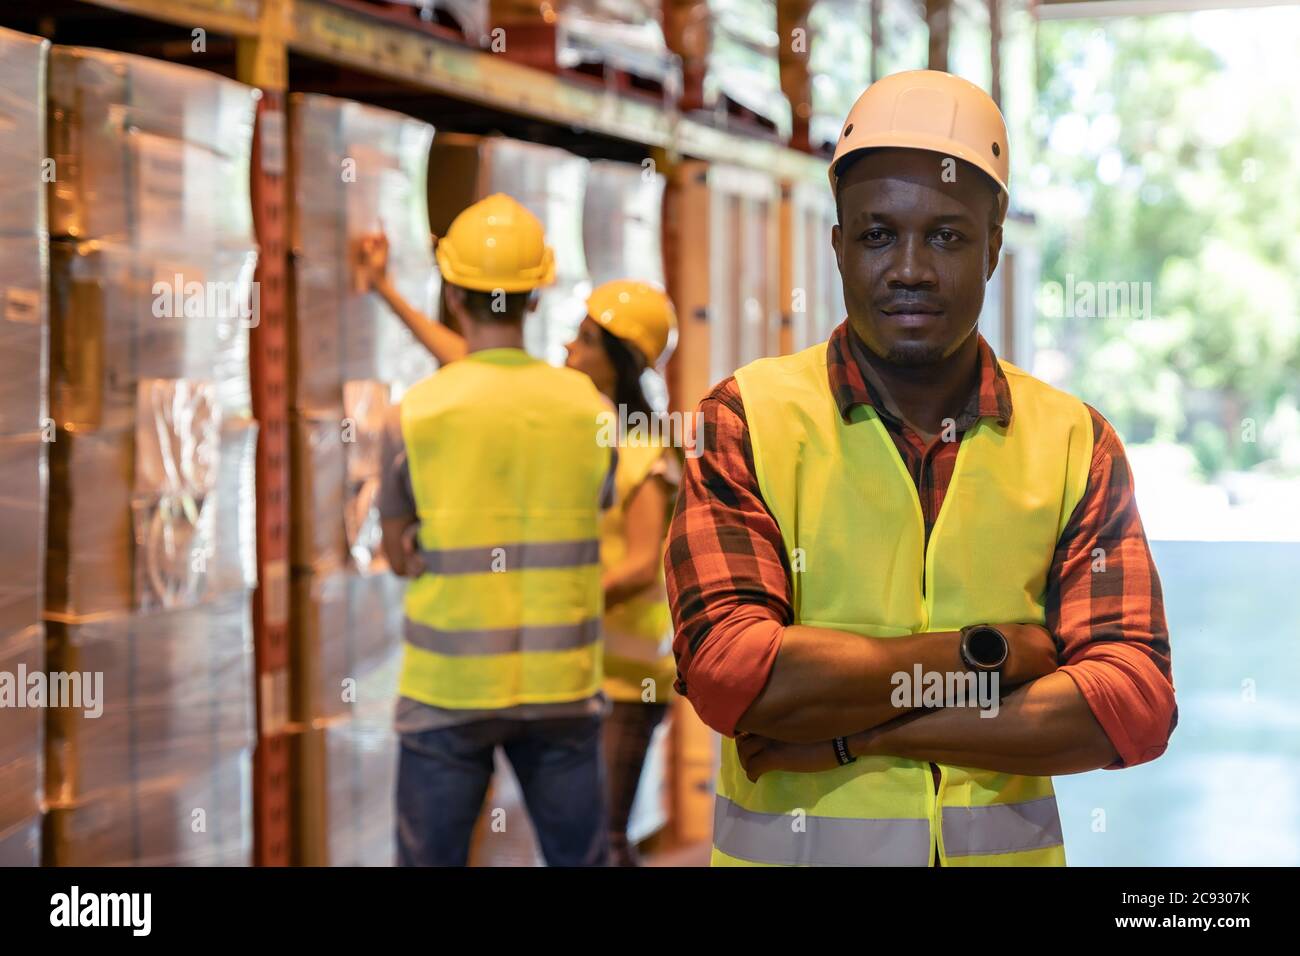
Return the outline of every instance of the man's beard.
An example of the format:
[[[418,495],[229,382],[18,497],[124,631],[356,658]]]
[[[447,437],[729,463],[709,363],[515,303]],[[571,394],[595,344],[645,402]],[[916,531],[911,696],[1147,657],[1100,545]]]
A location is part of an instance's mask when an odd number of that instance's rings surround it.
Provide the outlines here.
[[[894,343],[883,357],[889,364],[902,367],[921,367],[935,364],[943,360],[945,356],[942,346],[927,342],[917,341],[903,341]]]

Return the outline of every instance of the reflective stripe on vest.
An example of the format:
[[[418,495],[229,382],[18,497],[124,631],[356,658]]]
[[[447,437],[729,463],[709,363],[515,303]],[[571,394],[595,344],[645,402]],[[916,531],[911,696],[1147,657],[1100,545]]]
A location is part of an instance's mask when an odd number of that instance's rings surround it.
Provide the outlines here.
[[[425,573],[447,575],[562,567],[593,564],[599,561],[599,540],[591,539],[578,541],[524,543],[472,548],[446,548],[436,551],[420,551]]]
[[[444,631],[408,620],[404,622],[404,639],[413,646],[427,651],[449,656],[468,656],[505,654],[519,651],[526,652],[566,650],[583,647],[599,640],[601,636],[600,619],[592,618],[575,624],[451,631]]]
[[[471,354],[411,388],[401,402],[401,421],[419,522],[418,547],[426,570],[408,586],[400,694],[441,708],[494,710],[522,704],[581,700],[597,692],[601,679],[600,619],[602,614],[599,555],[600,492],[610,467],[611,449],[599,446],[600,416],[607,406],[585,374],[554,368],[517,349],[493,349]]]
[[[824,343],[795,355],[757,361],[737,372],[760,490],[782,533],[790,568],[794,623],[831,628],[879,638],[958,629],[966,624],[1045,620],[1046,578],[1058,539],[1086,488],[1093,439],[1091,418],[1083,404],[1003,362],[1014,409],[1007,427],[983,417],[962,437],[946,498],[926,541],[925,521],[912,479],[875,410],[858,404],[844,420],[830,392]],[[740,767],[733,740],[725,739],[718,781],[719,798],[760,820],[802,808],[807,815],[804,834],[773,826],[730,825],[726,844],[716,843],[715,862],[793,861],[803,863],[913,864],[928,865],[937,849],[942,865],[1060,865],[1065,861],[1051,779],[941,765],[937,790],[926,762],[890,757],[861,757],[853,764],[814,774],[770,773],[751,783]],[[926,843],[916,852],[915,834],[925,831]],[[829,835],[799,844],[812,832]]]
[[[724,797],[716,797],[713,840],[716,850],[733,858],[772,865],[809,865],[854,866],[865,860],[880,866],[926,866],[930,858],[931,837],[928,819],[869,819],[807,816],[749,811]],[[943,837],[946,854],[953,857],[1026,852],[1060,846],[1062,839],[1054,798],[1046,798],[1027,802],[979,807],[944,807],[943,812]]]
[[[862,819],[806,816],[801,818],[789,813],[764,813],[747,810],[719,794],[715,804],[713,844],[717,850],[737,859],[775,865],[807,865],[854,866],[869,858],[875,866],[925,866],[931,841],[929,822],[924,819]]]

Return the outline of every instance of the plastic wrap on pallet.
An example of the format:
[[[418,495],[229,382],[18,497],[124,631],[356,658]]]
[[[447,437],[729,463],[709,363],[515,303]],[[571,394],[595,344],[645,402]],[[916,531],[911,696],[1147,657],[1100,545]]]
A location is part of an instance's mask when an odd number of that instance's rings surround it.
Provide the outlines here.
[[[43,813],[37,813],[6,830],[0,830],[0,867],[16,867],[39,866],[41,862],[41,837],[44,817]]]
[[[294,657],[292,719],[308,725],[348,714],[350,703],[347,699],[348,686],[344,683],[349,677],[348,590],[346,573],[337,570],[325,573],[300,572],[295,574],[292,584]]]
[[[252,751],[250,747],[218,755],[209,763],[190,774],[150,778],[128,787],[105,791],[70,806],[55,806],[48,811],[48,862],[60,866],[247,866],[252,864]]]
[[[295,677],[294,719],[306,723],[318,723],[346,715],[382,722],[391,721],[396,699],[397,675],[400,659],[404,582],[389,573],[365,577],[338,571],[322,574],[302,573],[294,577],[293,589],[297,673]]]
[[[781,139],[788,140],[792,127],[791,108],[781,89],[779,68],[776,0],[709,0],[708,5],[713,21],[713,38],[708,64],[708,87],[772,122]]]
[[[0,705],[5,717],[0,723],[0,865],[31,865],[32,860],[24,858],[21,840],[16,837],[11,845],[5,837],[12,832],[22,830],[32,818],[40,816],[44,769],[44,749],[45,700],[32,697],[34,686],[31,677],[45,672],[45,634],[42,624],[35,623],[25,629],[0,637]],[[8,853],[12,862],[6,863]]]
[[[50,446],[41,435],[0,436],[0,526],[4,534],[4,547],[0,549],[0,642],[39,623],[42,618],[47,500],[47,450]]]
[[[602,63],[657,83],[673,98],[681,90],[681,68],[679,58],[668,49],[659,15],[659,0],[568,0],[558,10],[557,63],[563,67],[575,67],[585,63]]]
[[[40,174],[42,162],[47,158],[44,146],[46,121],[45,76],[48,40],[0,28],[0,127],[5,133],[0,139],[0,214],[0,236],[36,236],[44,231],[44,183]]]
[[[324,575],[299,575],[294,584],[296,718],[306,725],[296,744],[299,804],[300,862],[316,865],[384,866],[393,864],[393,802],[397,749],[392,723],[400,664],[404,582],[390,574],[336,573]]]
[[[190,250],[253,247],[249,173],[254,116],[259,90],[208,72],[147,57],[83,48],[56,46],[51,49],[49,74],[50,148],[59,173],[49,192],[51,235],[74,238],[113,238],[140,248],[169,248],[183,238]]]
[[[79,243],[51,243],[51,415],[59,425],[83,431],[124,429],[134,424],[138,386],[145,379],[186,379],[211,382],[218,403],[227,417],[247,416],[252,408],[248,358],[252,281],[257,255],[250,250],[230,250],[206,262],[186,261],[187,251],[179,247],[169,262],[145,257],[124,245],[94,241]]]
[[[327,840],[329,864],[335,866],[392,866],[395,861],[395,826],[392,795],[395,791],[398,743],[390,722],[350,718],[332,722],[324,728],[324,746],[327,764]]]
[[[48,302],[46,290],[48,271],[48,248],[42,236],[0,236],[0,435],[37,431],[42,427],[47,414],[48,338]],[[4,191],[7,174],[0,170],[0,192]]]
[[[428,156],[433,127],[404,115],[332,97],[304,94],[291,97],[294,185],[293,243],[295,254],[295,314],[293,352],[294,405],[300,408],[338,407],[343,401],[343,382],[353,379],[377,379],[393,383],[399,393],[434,370],[434,361],[376,294],[358,288],[353,269],[359,238],[382,229],[389,241],[389,277],[402,296],[427,314],[432,310],[435,269],[430,244],[427,200]]]
[[[344,382],[344,428],[348,430],[345,443],[346,474],[344,524],[352,564],[362,575],[381,573],[388,570],[388,562],[382,551],[382,529],[376,502],[382,470],[382,438],[386,420],[393,406],[390,386],[383,382],[362,380]]]
[[[347,564],[348,550],[344,524],[346,468],[343,434],[344,425],[342,408],[325,410],[294,410],[290,416],[291,464],[293,484],[294,519],[291,524],[291,560],[294,567],[320,574],[343,568]]]
[[[45,146],[45,64],[49,41],[0,28],[0,189],[0,435],[32,432],[40,429],[46,413],[47,339],[47,301],[45,292],[48,263],[42,165],[47,156]]]
[[[142,417],[136,427],[122,431],[60,434],[50,446],[50,507],[47,609],[62,614],[120,613],[140,609],[193,606],[255,585],[254,555],[255,501],[253,473],[257,424],[250,419],[211,420],[211,408],[195,398],[204,391],[187,382],[161,381],[142,385]]]
[[[584,242],[592,286],[618,279],[630,278],[664,284],[662,237],[662,204],[665,185],[664,177],[639,165],[609,161],[591,162],[587,183],[583,220]]]
[[[379,722],[391,721],[396,701],[402,642],[402,629],[405,582],[390,573],[368,577],[350,576],[348,586],[349,668],[356,680],[356,693],[351,712],[356,717]]]
[[[50,733],[49,799],[56,805],[70,805],[105,791],[147,783],[151,779],[201,774],[213,761],[252,745],[254,733],[250,592],[242,592],[198,608],[148,613],[56,617],[47,622],[50,639],[49,669],[81,677],[82,700],[51,712]]]

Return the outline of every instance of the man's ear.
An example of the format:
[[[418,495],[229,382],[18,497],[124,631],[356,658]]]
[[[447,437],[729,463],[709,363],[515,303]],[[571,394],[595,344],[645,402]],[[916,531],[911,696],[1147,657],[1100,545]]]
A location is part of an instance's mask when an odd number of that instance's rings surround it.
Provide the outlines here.
[[[450,283],[444,283],[442,295],[448,314],[455,322],[458,331],[463,335],[468,327],[468,323],[470,319],[466,305],[465,293],[463,289]]]
[[[992,277],[998,264],[1003,240],[1003,228],[1000,223],[989,232],[986,282]]]
[[[527,302],[526,309],[526,313],[534,313],[537,309],[539,305],[541,295],[539,290],[535,289],[530,291]]]
[[[837,221],[833,226],[831,232],[831,242],[835,256],[837,266],[842,276],[842,230],[840,225]]]

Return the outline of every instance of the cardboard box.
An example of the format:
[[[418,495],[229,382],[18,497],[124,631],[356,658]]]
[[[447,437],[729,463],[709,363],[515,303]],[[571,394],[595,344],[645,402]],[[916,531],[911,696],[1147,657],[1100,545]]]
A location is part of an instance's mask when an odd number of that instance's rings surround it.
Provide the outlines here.
[[[148,779],[128,787],[100,792],[71,805],[52,807],[47,814],[45,862],[57,866],[247,866],[252,864],[252,751],[247,748],[227,753],[195,774]]]
[[[349,705],[344,699],[344,680],[350,676],[348,597],[348,577],[342,570],[322,574],[296,573],[292,582],[292,608],[293,662],[291,719],[308,724],[349,714]]]
[[[0,830],[0,867],[16,867],[39,866],[41,862],[41,837],[44,820],[44,814],[37,813],[7,830]]]
[[[3,696],[14,695],[4,701],[0,726],[0,865],[19,865],[5,863],[7,852],[22,857],[21,846],[5,848],[6,834],[24,827],[33,817],[39,820],[42,803],[44,764],[44,730],[46,711],[43,707],[28,705],[36,702],[29,699],[26,676],[45,671],[45,633],[41,624],[37,623],[16,633],[0,636],[0,678],[7,686],[3,691]]]
[[[45,539],[46,541],[47,445],[39,434],[8,437],[0,436],[0,524],[5,536],[5,546],[0,551],[0,644],[5,638],[39,623],[43,602]]]
[[[250,291],[257,255],[249,249],[233,249],[211,257],[194,256],[179,243],[167,257],[147,255],[118,243],[94,241],[81,243],[59,242],[51,244],[51,328],[50,339],[51,415],[60,426],[85,431],[97,429],[119,430],[134,426],[139,384],[148,379],[187,379],[210,383],[226,418],[247,417],[251,414],[251,390],[248,362]]]
[[[45,142],[46,112],[46,73],[49,42],[42,38],[0,28],[0,89],[6,92],[0,102],[0,127],[5,133],[0,139],[0,236],[16,236],[35,237],[45,232],[44,185],[39,175],[42,161],[47,157]]]
[[[48,248],[43,236],[0,236],[0,436],[35,432],[43,427],[47,415],[49,323],[46,284],[48,277]],[[0,179],[0,193],[5,187]]]
[[[249,248],[254,246],[249,173],[254,116],[259,90],[209,72],[145,57],[84,48],[56,46],[51,49],[49,73],[50,146],[59,174],[49,191],[50,229],[53,236],[77,239],[111,238],[138,247],[176,247],[182,238],[190,249]]]
[[[342,716],[307,730],[296,737],[295,755],[297,788],[297,852],[295,862],[303,866],[392,866],[396,859],[396,826],[394,814],[398,742],[390,724]]]
[[[204,777],[214,765],[250,748],[255,741],[250,593],[244,592],[197,608],[141,614],[57,618],[49,620],[49,670],[81,675],[82,695],[79,705],[49,709],[47,795],[52,806],[77,807],[94,798],[126,792],[161,781]],[[93,698],[86,696],[86,686],[94,688]]]
[[[218,428],[200,428],[197,414],[193,417],[146,416],[135,430],[79,434],[61,431],[50,447],[51,506],[48,525],[46,610],[63,614],[121,613],[137,609],[191,606],[225,594],[240,592],[256,584],[254,466],[257,424],[248,418],[226,421]],[[159,387],[176,396],[174,382]],[[158,442],[159,433],[168,438],[166,446]]]
[[[291,339],[291,376],[295,407],[303,410],[342,405],[344,381],[375,379],[395,384],[399,393],[434,370],[434,361],[376,294],[359,288],[354,270],[360,238],[382,230],[389,240],[389,278],[404,298],[426,314],[431,313],[436,286],[426,202],[428,156],[433,128],[405,115],[331,97],[309,94],[290,96],[290,150],[294,200],[290,222],[294,258]]]
[[[294,568],[317,574],[324,574],[342,569],[349,562],[344,523],[346,472],[345,449],[342,439],[344,415],[341,408],[312,411],[292,411],[290,417],[292,499],[294,519],[291,523],[291,559]]]

